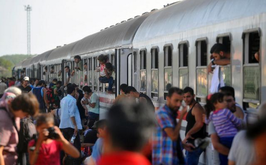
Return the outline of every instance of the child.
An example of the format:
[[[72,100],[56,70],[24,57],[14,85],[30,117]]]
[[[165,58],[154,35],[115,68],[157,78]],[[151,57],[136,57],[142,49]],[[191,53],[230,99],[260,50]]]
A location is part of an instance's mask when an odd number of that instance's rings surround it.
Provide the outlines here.
[[[108,86],[108,93],[113,93],[112,90],[113,82],[112,71],[113,73],[113,68],[111,63],[107,62],[108,60],[108,56],[102,55],[101,54],[98,58],[100,65],[100,70],[99,68],[100,74],[99,81],[102,83],[106,83],[110,84]]]
[[[238,130],[237,130],[241,125],[241,120],[234,116],[229,109],[226,109],[227,105],[223,98],[224,98],[224,94],[220,93],[216,93],[210,96],[210,94],[207,99],[207,103],[205,106],[206,113],[208,118],[206,122],[208,123],[212,120],[220,140],[220,143],[229,148],[231,148],[232,143],[235,135],[236,135]],[[221,165],[229,163],[226,155],[219,154]]]
[[[72,157],[77,158],[81,155],[80,154],[77,149],[73,146],[65,139],[60,130],[58,127],[54,126],[54,119],[52,115],[50,114],[41,114],[38,118],[36,122],[36,127],[38,134],[38,138],[35,140],[31,140],[29,143],[28,152],[29,154],[30,164],[35,164],[36,165],[40,164],[45,165],[60,165],[60,151],[63,150]]]

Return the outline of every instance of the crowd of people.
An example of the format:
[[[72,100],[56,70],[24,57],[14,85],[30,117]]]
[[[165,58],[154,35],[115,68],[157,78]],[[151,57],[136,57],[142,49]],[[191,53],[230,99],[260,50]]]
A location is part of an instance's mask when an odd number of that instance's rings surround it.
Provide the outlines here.
[[[65,84],[55,79],[48,84],[44,81],[24,76],[20,82],[12,78],[6,79],[2,78],[0,84],[0,165],[50,164],[75,165],[118,165],[171,165],[180,164],[197,165],[201,154],[206,151],[206,147],[210,144],[218,154],[218,164],[225,165],[260,165],[265,163],[265,140],[266,134],[265,123],[266,115],[265,110],[266,104],[262,104],[259,109],[259,118],[257,123],[253,125],[249,124],[247,115],[241,106],[235,102],[235,88],[218,83],[206,98],[205,106],[196,101],[194,90],[190,86],[183,89],[176,87],[169,88],[165,104],[156,110],[151,99],[146,94],[139,92],[132,86],[121,84],[119,88],[120,92],[109,109],[105,119],[100,119],[100,105],[99,96],[88,86],[84,86],[80,89],[77,85],[69,82],[70,77],[75,71],[70,72],[69,67],[65,66],[67,80]],[[104,83],[109,83],[108,93],[112,93],[112,69],[105,56],[99,56],[100,66],[99,71],[101,76],[98,80]],[[223,52],[223,46],[217,44],[210,50],[214,57],[210,65],[217,64],[227,64],[231,54]],[[187,121],[185,137],[181,139],[181,131],[183,119]],[[79,56],[74,58],[77,65],[75,69],[81,70],[83,65]]]

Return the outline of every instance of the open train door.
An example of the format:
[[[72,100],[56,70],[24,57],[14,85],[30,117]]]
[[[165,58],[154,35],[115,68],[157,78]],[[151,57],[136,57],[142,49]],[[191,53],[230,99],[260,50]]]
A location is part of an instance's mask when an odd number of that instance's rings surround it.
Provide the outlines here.
[[[122,84],[126,84],[131,85],[131,59],[132,49],[126,48],[120,48],[122,49],[117,49],[115,50],[116,58],[115,71],[116,79],[115,77],[116,83],[116,96],[120,94],[119,87]]]

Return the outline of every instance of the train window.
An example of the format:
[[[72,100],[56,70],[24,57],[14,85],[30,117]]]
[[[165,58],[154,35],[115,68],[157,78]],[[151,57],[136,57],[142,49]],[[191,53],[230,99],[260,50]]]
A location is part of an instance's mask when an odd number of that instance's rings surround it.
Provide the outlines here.
[[[231,66],[229,65],[225,65],[227,66],[220,66],[221,72],[224,75],[222,76],[224,79],[225,86],[226,85],[230,86],[232,85],[231,72]],[[226,46],[225,47],[229,50],[227,51],[231,52],[231,39],[230,35],[225,35],[227,36],[223,36],[217,37],[217,42],[222,44]]]
[[[159,81],[158,70],[158,50],[157,48],[153,48],[152,50],[151,48],[151,97],[154,98],[158,98]]]
[[[146,75],[146,50],[141,50],[140,53],[140,80],[141,84],[140,87],[140,91],[146,93],[147,80]]]
[[[186,87],[187,86],[188,86],[189,75],[188,74],[189,70],[188,72],[188,43],[181,43],[183,44],[179,44],[178,49],[179,47],[179,87],[182,89]]]
[[[88,86],[90,86],[91,88],[92,84],[92,58],[89,58],[87,64],[87,68],[88,72],[87,77]]]
[[[172,86],[172,81],[173,77],[172,74],[173,76],[172,69],[172,47],[170,46],[165,46],[164,49],[164,98],[165,100],[168,93],[168,91]]]
[[[94,86],[93,87],[94,91],[97,91],[98,87],[97,89],[98,85],[98,74],[97,70],[99,65],[98,66],[98,61],[97,57],[95,57],[93,58],[94,66]]]
[[[208,93],[208,89],[207,82],[208,82],[207,75],[207,44],[206,40],[201,40],[203,41],[197,41],[196,44],[196,78],[197,76],[196,85],[196,91],[197,99],[201,102],[207,102],[204,100]]]
[[[259,103],[260,97],[260,86],[261,88],[260,80],[261,82],[260,69],[259,58],[256,57],[256,53],[259,52],[260,46],[260,36],[258,31],[253,32],[245,33],[243,35],[243,87],[243,95],[244,102],[250,102],[251,99],[254,103]],[[248,104],[243,104],[246,105],[250,105]],[[244,108],[248,108],[250,107],[246,107]]]
[[[115,66],[115,55],[113,54],[111,54],[111,61],[110,61],[113,66]]]
[[[133,71],[132,76],[132,83],[131,81],[132,85],[136,87],[137,85],[137,53],[135,50],[133,53],[133,66],[132,73]]]

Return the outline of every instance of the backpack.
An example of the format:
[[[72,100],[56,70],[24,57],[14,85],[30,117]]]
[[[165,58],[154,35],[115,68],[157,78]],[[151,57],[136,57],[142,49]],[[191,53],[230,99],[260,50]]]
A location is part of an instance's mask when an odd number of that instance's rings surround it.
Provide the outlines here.
[[[47,94],[47,99],[49,103],[49,104],[53,104],[55,102],[53,89],[51,88],[47,88],[46,91],[47,89],[46,96]]]
[[[28,144],[29,142],[32,138],[35,133],[36,135],[36,130],[35,126],[30,118],[25,118],[20,120],[20,129],[18,133],[19,137],[19,142],[17,146],[17,152],[20,153],[27,153],[28,151]]]

